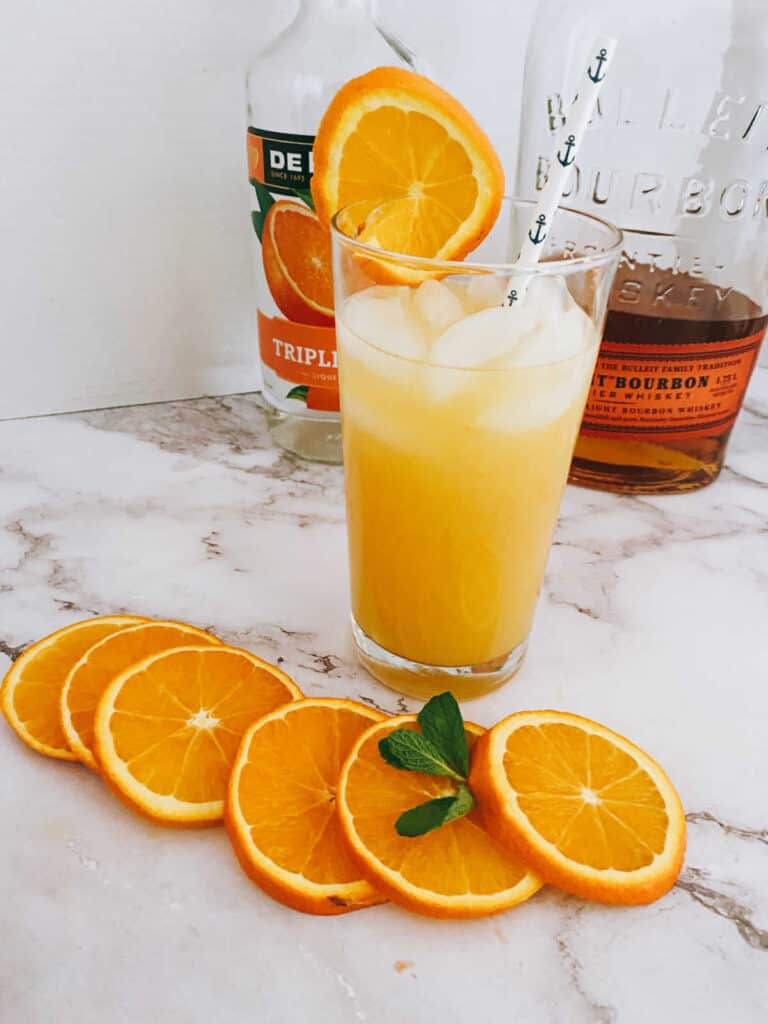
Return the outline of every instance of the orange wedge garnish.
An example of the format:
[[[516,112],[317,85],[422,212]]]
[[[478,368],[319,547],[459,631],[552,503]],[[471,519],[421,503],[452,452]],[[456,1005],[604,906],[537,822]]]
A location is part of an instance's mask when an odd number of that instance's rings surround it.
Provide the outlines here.
[[[39,752],[61,760],[78,760],[77,756],[71,751],[61,725],[59,709],[61,692],[69,672],[87,649],[106,636],[146,620],[136,616],[108,616],[94,618],[69,625],[45,637],[27,648],[13,664],[3,680],[0,701],[3,713],[11,726],[25,743]]]
[[[502,166],[485,133],[458,101],[425,77],[401,68],[380,67],[346,83],[332,100],[320,124],[313,149],[314,167],[311,188],[319,218],[325,224],[341,209],[354,204],[358,239],[388,250],[420,257],[459,259],[474,249],[490,230],[497,218],[505,186]]]
[[[229,775],[243,734],[254,720],[303,694],[286,674],[247,651],[223,646],[184,646],[158,653],[126,669],[106,689],[96,711],[94,736],[96,757],[105,779],[120,796],[137,811],[164,823],[182,825],[208,824],[221,820]]]
[[[98,771],[98,766],[93,750],[93,735],[95,712],[102,695],[114,678],[130,666],[157,652],[174,647],[189,645],[217,645],[222,642],[197,627],[170,621],[156,620],[137,624],[108,635],[86,651],[67,676],[60,697],[61,725],[70,749],[84,763]]]
[[[607,903],[632,904],[650,903],[669,890],[678,876],[684,856],[686,829],[682,804],[668,777],[652,758],[622,736],[586,718],[557,711],[526,711],[511,715],[489,730],[477,743],[469,782],[483,809],[487,825],[507,848],[520,854],[544,880],[574,894]]]
[[[369,726],[385,717],[377,711],[345,699],[308,699],[289,704],[256,721],[246,733],[231,775],[226,817],[230,838],[243,868],[256,883],[277,900],[297,910],[320,915],[336,915],[383,902],[384,897],[365,880],[349,855],[335,811],[337,782],[342,763],[357,739]]]
[[[288,319],[299,323],[318,326],[330,326],[333,322],[333,290],[329,233],[309,207],[296,201],[279,200],[271,206],[265,219],[262,237],[262,255],[265,277],[276,305]]]
[[[443,778],[395,769],[382,759],[377,744],[395,728],[417,729],[415,715],[391,717],[369,728],[356,742],[342,769],[337,796],[341,826],[353,856],[363,874],[392,901],[418,913],[438,917],[473,918],[505,910],[532,896],[542,883],[519,858],[509,854],[486,830],[478,809],[427,834],[413,838],[399,836],[394,824],[403,811],[432,799],[451,794],[451,784]],[[466,722],[465,727],[469,748],[484,730]]]

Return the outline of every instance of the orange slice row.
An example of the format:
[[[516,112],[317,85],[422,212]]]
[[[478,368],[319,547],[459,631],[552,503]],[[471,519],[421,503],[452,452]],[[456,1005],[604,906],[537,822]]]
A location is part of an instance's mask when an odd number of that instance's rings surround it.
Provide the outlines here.
[[[228,646],[199,628],[182,623],[129,616],[107,616],[74,623],[30,646],[13,664],[3,680],[0,706],[11,727],[31,748],[60,760],[79,760],[101,773],[109,785],[137,811],[166,824],[188,825],[212,823],[222,818],[229,774],[243,733],[254,720],[285,703],[301,698],[301,691],[285,673],[249,652]]]
[[[403,810],[456,791],[452,780],[395,769],[380,756],[379,742],[396,728],[419,730],[415,715],[389,718],[358,703],[337,699],[305,699],[289,676],[249,652],[223,645],[218,639],[188,624],[114,616],[73,624],[34,644],[14,663],[3,681],[1,707],[12,727],[34,749],[60,759],[80,759],[100,771],[111,788],[134,810],[166,825],[207,825],[225,818],[233,847],[244,869],[265,891],[295,909],[317,914],[341,914],[389,899],[409,909],[436,917],[476,917],[505,910],[531,897],[546,881],[579,896],[610,903],[648,903],[669,890],[681,868],[685,845],[685,818],[678,794],[658,764],[629,740],[588,719],[552,710],[512,714],[487,732],[472,724],[465,725],[472,760],[469,782],[478,804],[470,813],[418,838],[401,837],[393,827]]]

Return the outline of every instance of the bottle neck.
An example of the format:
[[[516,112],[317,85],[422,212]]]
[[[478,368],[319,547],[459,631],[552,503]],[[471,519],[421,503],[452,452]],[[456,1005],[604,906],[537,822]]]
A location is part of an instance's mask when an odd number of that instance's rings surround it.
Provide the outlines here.
[[[301,0],[300,7],[300,14],[304,14],[341,16],[355,14],[360,14],[373,16],[375,12],[375,0]]]

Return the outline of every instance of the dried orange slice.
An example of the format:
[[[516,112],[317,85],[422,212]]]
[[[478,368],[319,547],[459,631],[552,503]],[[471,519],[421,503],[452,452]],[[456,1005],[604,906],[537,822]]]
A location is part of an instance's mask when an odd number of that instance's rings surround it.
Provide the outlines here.
[[[468,815],[417,838],[400,837],[395,830],[395,822],[402,812],[425,801],[453,793],[452,785],[443,778],[399,770],[384,762],[377,744],[395,728],[417,729],[415,715],[392,717],[369,728],[357,741],[342,768],[337,795],[340,822],[353,857],[368,880],[395,903],[427,916],[465,918],[477,917],[505,910],[531,897],[543,884],[520,859],[510,855],[485,829],[477,807]],[[470,748],[483,729],[465,722],[465,730]]]
[[[244,738],[230,778],[226,815],[227,828],[238,859],[248,875],[272,897],[297,910],[320,915],[337,915],[383,902],[385,898],[363,878],[348,852],[335,811],[337,781],[342,763],[357,739],[372,724],[385,718],[380,712],[345,699],[308,699],[289,704],[254,722]]]
[[[36,751],[61,760],[77,760],[77,756],[71,751],[60,722],[59,707],[61,690],[72,667],[87,649],[106,636],[146,620],[135,616],[105,616],[74,623],[54,632],[28,647],[9,669],[3,681],[0,702],[5,717],[21,739]]]
[[[548,882],[576,895],[608,903],[637,904],[653,902],[671,888],[682,866],[686,834],[684,813],[679,797],[667,776],[652,758],[622,736],[586,718],[559,711],[521,711],[501,721],[477,742],[469,783],[484,808],[488,826],[509,849],[517,851]]]
[[[191,625],[165,620],[157,620],[141,623],[108,635],[86,651],[69,672],[60,695],[60,712],[62,728],[70,749],[81,761],[96,771],[98,767],[93,750],[94,717],[99,700],[112,680],[127,668],[157,652],[184,645],[218,645],[222,642],[208,633]]]
[[[458,101],[428,79],[402,68],[380,67],[346,83],[331,102],[319,126],[313,150],[314,168],[311,189],[319,219],[326,224],[338,210],[355,204],[355,219],[360,222],[357,239],[385,249],[421,257],[460,259],[476,247],[492,227],[498,215],[504,191],[504,177],[501,164],[485,133]]]
[[[270,207],[265,219],[262,237],[262,256],[265,276],[276,305],[288,319],[307,325],[328,326],[333,323],[333,290],[329,233],[309,207],[299,202],[280,199]]]
[[[284,703],[301,698],[301,691],[286,674],[247,651],[223,646],[184,646],[155,654],[125,670],[109,685],[97,707],[94,734],[96,756],[106,781],[137,811],[167,824],[192,825],[212,823],[221,820],[229,774],[244,732],[253,721]]]

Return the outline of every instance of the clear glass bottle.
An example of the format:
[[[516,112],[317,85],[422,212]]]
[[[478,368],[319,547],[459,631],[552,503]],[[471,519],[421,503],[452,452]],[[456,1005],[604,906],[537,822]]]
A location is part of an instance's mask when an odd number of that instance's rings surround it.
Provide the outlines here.
[[[602,347],[573,463],[572,482],[634,493],[672,493],[701,487],[716,478],[765,332],[768,309],[768,15],[765,0],[646,0],[641,4],[620,4],[613,0],[586,0],[566,7],[560,0],[542,0],[530,41],[526,63],[517,192],[533,197],[547,179],[552,138],[568,111],[573,73],[598,32],[618,38],[615,62],[562,197],[565,204],[610,220],[623,229],[627,241],[611,297]]]
[[[301,457],[322,462],[341,462],[341,452],[333,306],[330,282],[330,240],[313,214],[309,189],[314,136],[328,103],[344,82],[376,66],[397,64],[414,66],[414,57],[408,48],[383,30],[375,19],[374,0],[302,0],[297,17],[260,55],[248,72],[248,165],[251,184],[259,348],[271,430],[276,443]]]

